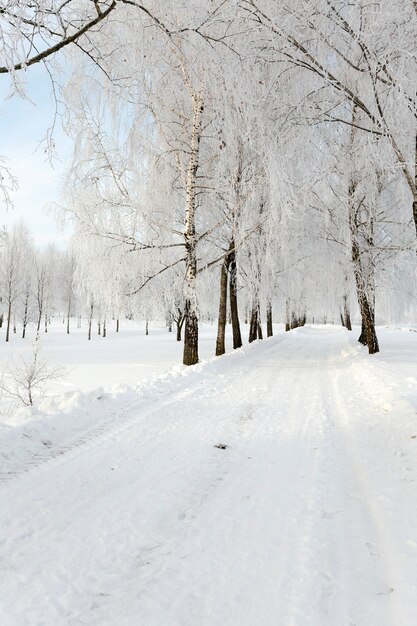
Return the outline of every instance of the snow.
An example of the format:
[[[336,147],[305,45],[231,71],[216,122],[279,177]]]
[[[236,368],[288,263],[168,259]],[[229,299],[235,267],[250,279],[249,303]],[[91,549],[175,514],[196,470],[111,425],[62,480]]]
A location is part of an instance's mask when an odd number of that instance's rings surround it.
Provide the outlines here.
[[[145,323],[126,320],[121,320],[119,333],[115,333],[115,322],[108,324],[107,337],[98,336],[96,323],[93,327],[92,341],[87,341],[87,321],[83,320],[82,327],[78,329],[76,320],[72,320],[71,335],[66,334],[65,327],[59,319],[54,318],[47,334],[41,332],[41,340],[50,361],[66,370],[66,375],[48,388],[55,393],[69,391],[91,391],[100,386],[109,389],[119,384],[134,385],[139,381],[163,373],[182,360],[182,343],[176,341],[174,327],[172,333],[168,333],[166,328],[156,323],[150,323],[149,336],[145,336]],[[31,349],[31,341],[35,335],[35,327],[28,327],[28,339],[22,341],[19,335],[11,335],[10,347],[5,343],[2,335],[0,339],[0,362],[4,370],[12,354],[16,360],[20,354],[27,355]],[[214,325],[203,324],[200,334],[201,354],[202,358],[208,358],[214,354],[213,341]]]
[[[142,364],[149,358],[152,380],[141,380],[143,368],[137,368],[135,384],[132,337],[107,343],[108,364],[114,349],[114,379],[120,387],[111,389],[105,384],[98,353],[94,379],[76,389],[76,371],[72,375],[73,392],[45,399],[43,405],[5,423],[0,431],[0,560],[0,623],[4,626],[139,626],[411,626],[417,622],[417,510],[415,504],[417,469],[417,334],[408,329],[378,328],[382,352],[370,358],[356,340],[356,335],[338,327],[316,326],[297,329],[190,368],[171,366],[179,352],[175,340],[160,332],[146,338],[148,351],[139,357]],[[74,349],[74,362],[87,363],[96,348],[82,349]],[[206,327],[203,353],[211,355],[213,331]],[[95,391],[92,386],[101,379],[104,390]]]

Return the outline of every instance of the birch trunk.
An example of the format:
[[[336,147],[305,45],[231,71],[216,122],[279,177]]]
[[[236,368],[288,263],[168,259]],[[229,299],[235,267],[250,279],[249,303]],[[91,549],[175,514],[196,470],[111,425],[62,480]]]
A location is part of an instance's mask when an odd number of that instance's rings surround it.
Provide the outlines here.
[[[347,330],[352,331],[351,318],[350,313],[350,309],[348,303],[348,299],[347,295],[344,295],[343,299],[344,303],[344,324],[347,329]]]
[[[11,301],[9,301],[8,306],[7,324],[6,331],[6,336],[5,341],[8,342],[9,342],[10,329],[11,321]]]
[[[417,237],[417,134],[416,132],[415,141],[415,161],[414,176],[414,180],[413,199],[413,217],[414,222],[415,226],[416,234]]]
[[[41,332],[40,331],[41,322],[42,318],[42,307],[40,304],[39,313],[38,311],[37,329],[37,333]]]
[[[272,311],[272,304],[268,302],[267,311],[267,337],[272,337],[273,335],[273,330]]]
[[[28,322],[28,312],[29,308],[28,303],[29,305],[29,291],[26,291],[25,298],[24,309],[24,313],[22,323],[23,328],[22,329],[22,338],[24,339],[26,335],[26,329]]]
[[[236,243],[235,234],[237,225],[240,218],[240,211],[242,199],[241,196],[241,186],[243,166],[243,149],[242,142],[239,138],[238,146],[237,164],[234,183],[234,187],[236,195],[234,205],[232,209],[232,235],[229,247],[229,287],[230,309],[230,315],[232,327],[233,343],[233,350],[242,347],[242,340],[239,317],[237,294],[237,273],[236,250]]]
[[[369,354],[374,354],[379,352],[379,346],[375,328],[375,321],[374,306],[367,291],[360,255],[359,245],[354,234],[352,234],[352,256],[358,301],[362,319],[362,332],[359,341],[368,347]]]
[[[219,306],[218,323],[215,355],[218,356],[225,354],[225,335],[227,315],[227,301],[228,279],[228,274],[229,258],[227,254],[222,264],[220,271],[220,291]]]
[[[257,303],[253,305],[251,312],[250,321],[249,338],[248,340],[250,344],[258,338],[259,323],[258,320],[258,305]]]
[[[235,243],[233,239],[230,245],[231,252],[229,255],[229,276],[230,308],[232,325],[233,343],[233,350],[242,347],[242,340],[239,317],[237,295],[237,269],[235,249]]]
[[[257,336],[259,340],[263,340],[263,335],[261,319],[260,312],[258,309],[258,321]]]
[[[186,254],[185,299],[185,325],[183,359],[183,365],[193,365],[198,363],[198,324],[196,283],[197,273],[196,238],[195,224],[197,171],[199,166],[199,148],[202,130],[202,118],[204,107],[202,96],[198,94],[192,94],[192,124],[190,152],[186,178],[186,196],[185,229],[184,235]]]
[[[94,308],[94,302],[92,298],[90,306],[90,312],[88,324],[88,340],[91,340],[92,330],[92,324]]]
[[[182,338],[182,329],[184,322],[184,316],[182,315],[174,321],[176,321],[176,340],[179,342],[181,342]]]
[[[67,315],[67,322],[66,333],[69,334],[70,334],[70,320],[72,301],[70,296],[68,300]]]
[[[285,330],[286,332],[290,331],[291,327],[290,316],[290,303],[288,299],[286,301],[286,315]]]
[[[362,317],[361,326],[361,331],[360,335],[358,339],[358,342],[365,346],[367,346],[366,331],[365,326],[362,315],[362,310],[361,312],[361,319]]]

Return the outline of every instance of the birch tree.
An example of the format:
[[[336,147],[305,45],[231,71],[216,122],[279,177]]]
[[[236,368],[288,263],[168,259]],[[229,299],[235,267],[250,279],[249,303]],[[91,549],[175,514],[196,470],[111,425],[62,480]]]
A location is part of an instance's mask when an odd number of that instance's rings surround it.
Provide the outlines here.
[[[15,307],[24,290],[25,267],[24,262],[25,253],[29,246],[28,236],[27,231],[22,222],[14,226],[10,233],[6,233],[4,238],[1,263],[0,268],[0,286],[7,309],[6,316],[6,332],[5,341],[9,343],[10,333],[10,329]]]

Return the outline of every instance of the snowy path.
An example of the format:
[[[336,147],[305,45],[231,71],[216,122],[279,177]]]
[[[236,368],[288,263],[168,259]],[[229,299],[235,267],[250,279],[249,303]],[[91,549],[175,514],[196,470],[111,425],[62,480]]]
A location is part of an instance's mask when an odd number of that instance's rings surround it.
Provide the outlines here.
[[[305,328],[264,342],[197,368],[194,372],[165,385],[166,395],[120,407],[120,420],[107,423],[52,458],[39,459],[19,469],[0,486],[0,623],[4,626],[276,626],[408,626],[417,625],[417,448],[415,411],[403,397],[396,399],[388,383],[394,372],[371,363],[341,328]],[[214,447],[219,442],[228,445],[225,450]]]

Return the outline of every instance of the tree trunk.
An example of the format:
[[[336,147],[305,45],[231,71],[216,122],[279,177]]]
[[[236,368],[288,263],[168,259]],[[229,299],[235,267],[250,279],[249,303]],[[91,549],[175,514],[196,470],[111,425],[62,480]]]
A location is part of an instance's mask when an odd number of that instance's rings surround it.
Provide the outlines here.
[[[415,141],[415,159],[414,180],[413,203],[412,210],[413,208],[413,218],[415,226],[416,234],[417,236],[417,134],[416,132]]]
[[[145,335],[148,336],[149,334],[149,324],[148,320],[146,320],[145,327]]]
[[[347,330],[352,331],[351,319],[350,315],[350,311],[348,303],[348,298],[346,294],[343,298],[344,302],[344,320],[345,324],[344,324],[347,329]]]
[[[176,338],[178,342],[181,342],[182,338],[182,329],[184,322],[184,315],[182,314],[175,320],[176,326]]]
[[[360,336],[364,333],[365,340],[364,345],[367,345],[369,354],[374,354],[379,352],[379,346],[377,337],[375,329],[375,325],[374,312],[367,299],[365,298],[361,308],[362,322],[362,326],[363,330]]]
[[[6,332],[6,337],[5,341],[8,342],[9,342],[10,329],[11,319],[11,303],[9,300],[8,307],[7,321]]]
[[[374,354],[380,351],[375,329],[375,322],[374,309],[369,300],[368,296],[360,257],[359,246],[353,234],[351,240],[352,250],[352,256],[358,301],[362,319],[362,331],[358,341],[364,345],[367,345],[369,354]]]
[[[119,326],[120,328],[119,323],[119,318],[117,318],[116,323],[116,331],[118,334],[119,330]]]
[[[257,339],[258,335],[258,330],[259,326],[258,321],[258,306],[257,304],[253,306],[251,313],[250,320],[249,339],[248,339],[250,344],[251,343]]]
[[[293,329],[298,328],[300,324],[299,325],[299,320],[294,311],[291,312],[291,317],[290,328]],[[323,322],[326,323],[326,322],[327,321]]]
[[[42,308],[39,308],[37,324],[37,335],[40,331],[41,322],[42,316]]]
[[[106,336],[106,318],[104,318],[103,325],[103,338],[107,337]]]
[[[185,326],[184,339],[183,362],[184,365],[193,365],[198,363],[198,319],[196,314],[191,305],[190,300],[186,299],[185,306]]]
[[[259,340],[263,340],[263,334],[261,322],[260,315],[258,312],[258,321],[257,332],[257,336]]]
[[[26,329],[28,321],[28,315],[29,291],[27,291],[25,295],[24,311],[22,323],[22,338],[24,339],[26,335]]]
[[[229,287],[230,309],[232,325],[233,345],[233,350],[242,347],[242,340],[239,317],[237,295],[237,269],[235,249],[235,243],[232,239],[229,249],[231,249],[229,256]]]
[[[202,131],[202,117],[204,106],[201,95],[192,93],[192,125],[189,160],[187,169],[186,186],[185,232],[184,234],[186,254],[185,294],[185,325],[183,359],[183,365],[193,365],[198,363],[198,328],[197,305],[197,291],[196,287],[197,271],[196,240],[195,224],[196,192],[197,173],[199,164],[199,148]]]
[[[91,340],[92,332],[92,321],[93,319],[94,303],[92,299],[90,306],[90,313],[88,327],[88,340]]]
[[[362,316],[362,312],[361,315],[362,320],[361,325],[361,331],[360,335],[358,339],[358,342],[365,346],[367,346],[367,343],[365,325]]]
[[[219,306],[218,323],[215,355],[218,356],[225,354],[225,336],[227,313],[227,297],[228,275],[228,269],[229,261],[227,255],[221,266],[220,273],[220,295]]]
[[[71,301],[71,296],[68,300],[67,315],[67,322],[66,333],[69,334],[70,334],[70,319],[72,302]]]
[[[286,301],[286,314],[285,331],[287,332],[291,330],[291,326],[290,309],[290,303],[288,299]]]
[[[267,337],[272,337],[273,335],[273,328],[272,309],[272,304],[268,302],[267,311]]]

